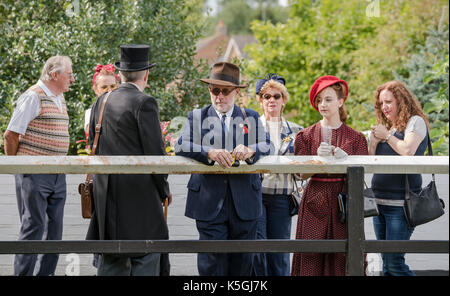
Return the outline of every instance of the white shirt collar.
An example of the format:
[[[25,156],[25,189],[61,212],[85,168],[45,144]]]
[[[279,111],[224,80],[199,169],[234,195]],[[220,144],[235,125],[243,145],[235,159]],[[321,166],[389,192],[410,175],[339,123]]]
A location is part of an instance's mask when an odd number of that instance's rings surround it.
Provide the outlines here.
[[[57,96],[54,95],[48,88],[43,81],[39,80],[38,81],[37,85],[42,88],[45,93],[48,97],[54,97],[59,99],[61,98],[63,94],[62,93]]]
[[[232,114],[234,110],[234,104],[233,106],[230,110],[225,113],[226,117],[227,116],[226,118],[227,120],[230,119]],[[225,114],[218,111],[215,109],[214,109],[217,114],[221,120],[223,118],[221,117]]]

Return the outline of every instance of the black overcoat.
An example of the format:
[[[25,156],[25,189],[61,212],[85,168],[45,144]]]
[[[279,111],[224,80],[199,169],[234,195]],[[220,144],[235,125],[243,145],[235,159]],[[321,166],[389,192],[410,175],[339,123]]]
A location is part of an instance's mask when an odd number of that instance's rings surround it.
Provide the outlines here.
[[[163,214],[161,200],[169,195],[169,186],[167,182],[167,175],[143,174],[118,174],[114,175],[96,175],[94,179],[94,199],[95,209],[92,217],[87,235],[87,240],[133,240],[168,239],[168,229]],[[106,104],[98,146],[95,155],[165,155],[160,126],[158,105],[154,98],[140,91],[134,84],[124,83],[111,93]],[[92,143],[95,133],[95,126],[98,120],[101,104],[106,95],[102,95],[95,103],[92,108],[90,124],[90,138]]]

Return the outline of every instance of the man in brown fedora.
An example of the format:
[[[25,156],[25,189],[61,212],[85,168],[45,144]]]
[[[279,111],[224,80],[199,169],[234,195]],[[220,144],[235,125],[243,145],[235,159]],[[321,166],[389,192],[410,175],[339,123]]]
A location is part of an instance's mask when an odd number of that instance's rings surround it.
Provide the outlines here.
[[[258,113],[249,109],[240,109],[235,103],[235,99],[241,88],[247,87],[239,83],[239,69],[235,64],[221,62],[213,65],[209,79],[201,79],[208,87],[211,104],[205,107],[189,112],[187,122],[176,144],[175,149],[177,155],[184,156],[197,160],[207,165],[212,165],[216,162],[222,167],[228,169],[233,165],[234,159],[238,161],[245,161],[249,164],[255,163],[260,157],[268,152],[264,128],[259,119]],[[262,203],[261,182],[258,174],[192,174],[187,186],[188,192],[185,215],[196,220],[197,228],[199,232],[200,240],[249,240],[256,239],[256,230],[257,220],[262,212]],[[198,267],[199,275],[217,276],[222,275],[251,275],[254,254],[249,253],[198,253]]]

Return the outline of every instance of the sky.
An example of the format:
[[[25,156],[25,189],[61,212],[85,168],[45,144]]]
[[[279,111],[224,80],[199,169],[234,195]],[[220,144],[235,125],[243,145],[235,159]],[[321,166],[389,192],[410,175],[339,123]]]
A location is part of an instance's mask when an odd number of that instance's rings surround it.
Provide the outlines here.
[[[219,1],[217,0],[207,0],[205,6],[207,6],[212,9],[211,14],[211,15],[215,15],[217,12],[218,6],[217,2]],[[283,6],[287,6],[288,4],[288,0],[278,0],[278,3]]]

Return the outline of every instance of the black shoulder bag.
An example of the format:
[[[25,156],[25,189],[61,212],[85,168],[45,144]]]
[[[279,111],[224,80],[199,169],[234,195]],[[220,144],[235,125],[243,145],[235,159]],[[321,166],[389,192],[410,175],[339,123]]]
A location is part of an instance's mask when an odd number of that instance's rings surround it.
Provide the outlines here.
[[[439,198],[435,182],[435,174],[432,174],[432,179],[430,183],[418,193],[415,193],[409,190],[409,186],[408,175],[405,175],[405,200],[404,209],[407,220],[410,227],[414,227],[431,221],[436,219],[444,214],[445,205],[443,200]],[[428,149],[429,155],[433,155],[431,143],[428,133],[427,135],[428,141]]]

